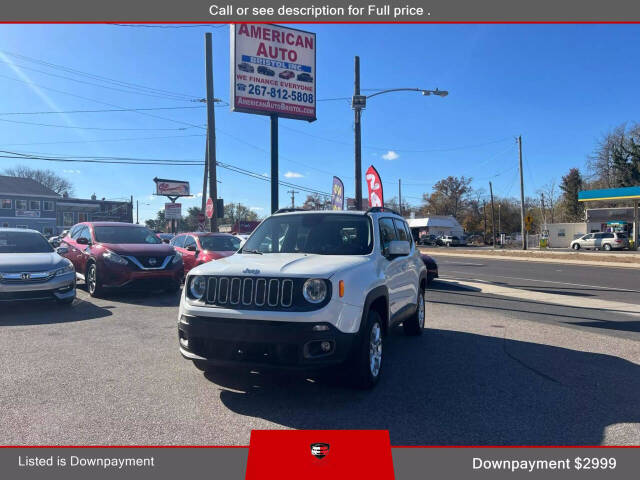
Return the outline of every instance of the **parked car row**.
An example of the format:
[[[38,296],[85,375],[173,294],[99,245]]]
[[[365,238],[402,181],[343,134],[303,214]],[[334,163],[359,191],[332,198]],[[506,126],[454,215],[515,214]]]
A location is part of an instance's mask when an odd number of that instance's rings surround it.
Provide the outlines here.
[[[242,240],[233,235],[222,233],[185,233],[175,236],[168,234],[156,234],[144,226],[115,222],[84,222],[76,225],[59,236],[48,241],[43,235],[34,230],[0,228],[0,300],[56,300],[60,303],[72,303],[75,296],[76,280],[83,280],[90,295],[96,297],[112,289],[141,288],[174,292],[178,290],[186,273],[193,268],[206,262],[232,255],[240,248]]]
[[[461,246],[466,246],[467,242],[464,236],[448,235],[442,235],[438,236],[431,234],[421,236],[417,243],[424,246],[444,246],[448,247]]]

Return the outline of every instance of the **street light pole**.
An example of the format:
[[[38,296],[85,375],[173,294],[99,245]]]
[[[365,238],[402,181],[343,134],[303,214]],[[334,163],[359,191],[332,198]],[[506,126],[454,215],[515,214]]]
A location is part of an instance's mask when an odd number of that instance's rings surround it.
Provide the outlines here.
[[[360,61],[359,56],[355,56],[354,69],[354,94],[352,98],[352,107],[354,111],[354,142],[355,146],[354,150],[355,164],[355,206],[356,210],[362,210],[362,197],[361,146],[361,115],[362,111],[366,106],[366,101],[371,98],[379,95],[393,92],[406,91],[420,92],[425,96],[434,95],[444,97],[448,95],[448,91],[436,89],[434,90],[429,90],[417,88],[396,88],[379,91],[367,96],[360,95]]]

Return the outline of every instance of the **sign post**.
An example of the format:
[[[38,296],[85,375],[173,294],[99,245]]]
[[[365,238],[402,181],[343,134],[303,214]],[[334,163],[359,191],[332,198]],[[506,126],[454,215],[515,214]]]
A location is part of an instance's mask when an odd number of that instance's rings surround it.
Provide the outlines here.
[[[181,204],[176,204],[176,200],[181,197],[190,197],[190,189],[189,182],[179,180],[161,179],[156,176],[153,180],[156,185],[156,192],[154,195],[167,197],[170,200],[171,204],[165,204],[165,220],[171,220],[171,233],[176,233],[176,219],[181,219]],[[168,211],[172,217],[167,216]],[[176,206],[169,206],[174,203]],[[176,217],[176,209],[178,213]]]
[[[231,69],[230,94],[232,111],[270,116],[271,140],[271,210],[273,214],[279,207],[278,148],[278,117],[312,121],[316,121],[316,37],[314,33],[277,25],[263,24],[231,24],[230,29],[230,57]]]

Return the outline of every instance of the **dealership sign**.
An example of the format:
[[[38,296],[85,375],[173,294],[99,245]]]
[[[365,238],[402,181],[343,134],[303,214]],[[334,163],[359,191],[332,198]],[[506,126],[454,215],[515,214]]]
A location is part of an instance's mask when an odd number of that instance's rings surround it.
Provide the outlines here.
[[[181,207],[181,203],[165,203],[165,219],[167,220],[182,219]]]
[[[15,212],[15,216],[17,217],[21,217],[38,218],[42,215],[40,211],[32,210],[16,210]]]
[[[154,178],[154,182],[156,183],[156,195],[166,196],[173,197],[186,196],[190,196],[190,189],[189,182],[185,181],[173,180]]]
[[[281,117],[311,121],[316,120],[316,37],[315,33],[270,24],[232,24],[230,28],[231,64],[231,107],[233,111],[266,115],[276,114]]]

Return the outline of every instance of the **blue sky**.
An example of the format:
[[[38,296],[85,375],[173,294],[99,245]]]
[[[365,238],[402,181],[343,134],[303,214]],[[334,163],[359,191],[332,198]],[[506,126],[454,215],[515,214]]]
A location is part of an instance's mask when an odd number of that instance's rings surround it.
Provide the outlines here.
[[[362,89],[413,87],[449,90],[448,98],[428,97],[406,92],[373,97],[363,115],[363,170],[373,163],[381,174],[387,198],[396,195],[398,178],[403,179],[403,194],[415,205],[437,180],[449,175],[473,177],[475,187],[488,189],[489,180],[493,181],[495,195],[518,196],[516,135],[523,135],[526,192],[533,195],[537,189],[576,166],[582,168],[602,133],[621,123],[637,121],[640,101],[637,89],[640,65],[637,59],[640,25],[305,25],[300,28],[317,32],[317,81],[318,119],[315,123],[280,119],[280,177],[300,185],[330,192],[332,174],[343,178],[347,196],[353,196],[353,113],[347,100],[327,100],[353,94],[353,56],[361,56]],[[148,28],[102,25],[0,25],[0,50],[127,82],[204,98],[204,32],[213,31],[215,96],[229,99],[229,26],[214,28]],[[184,124],[205,125],[207,116],[204,107],[148,112],[177,122],[129,112],[22,115],[0,115],[0,150],[74,156],[103,156],[202,160],[204,149],[204,131]],[[94,80],[0,53],[0,113],[105,109],[112,105],[130,108],[197,106],[194,102],[110,90],[41,73],[46,72],[87,82]],[[153,196],[153,176],[189,180],[193,194],[202,191],[202,167],[145,165],[125,166],[31,161],[30,166],[53,168],[74,182],[76,196],[139,199],[141,220],[154,216],[165,200]],[[228,107],[216,108],[218,160],[260,173],[269,172],[269,118],[229,111]],[[264,216],[269,210],[269,183],[219,169],[219,195],[227,202],[242,202]],[[288,187],[280,187],[280,203],[289,204]],[[25,162],[1,158],[0,169]],[[40,123],[85,129],[37,126],[14,121]],[[185,206],[200,205],[199,197],[182,201]]]

